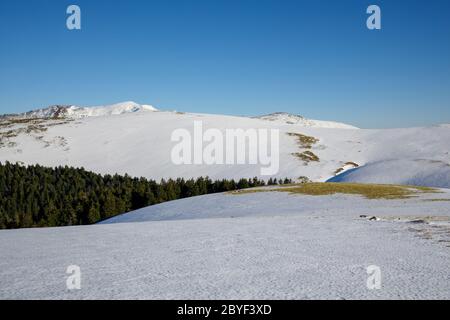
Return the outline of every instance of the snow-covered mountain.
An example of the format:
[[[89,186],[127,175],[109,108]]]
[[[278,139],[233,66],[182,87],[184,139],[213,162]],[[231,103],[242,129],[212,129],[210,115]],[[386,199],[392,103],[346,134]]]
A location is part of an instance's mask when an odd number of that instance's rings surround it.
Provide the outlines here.
[[[79,118],[118,115],[126,113],[131,113],[147,111],[157,111],[157,109],[150,105],[142,105],[131,101],[129,101],[111,105],[88,107],[82,107],[71,105],[56,105],[23,113],[12,115],[12,117],[35,118],[62,118],[66,117],[75,119]]]
[[[449,262],[450,189],[428,190],[406,187],[414,191],[411,197],[366,198],[363,193],[343,193],[314,195],[282,190],[293,186],[276,186],[232,193],[213,194],[167,202],[120,215],[95,225],[54,228],[0,230],[0,255],[2,259],[0,271],[0,299],[307,299],[449,299]],[[285,114],[256,118],[163,111],[154,112],[153,107],[131,103],[89,108],[58,106],[0,119],[0,160],[49,166],[70,165],[101,173],[117,173],[152,179],[207,176],[213,178],[235,178],[260,176],[260,165],[176,165],[171,161],[172,133],[177,129],[193,130],[194,122],[202,121],[203,130],[213,128],[223,132],[227,129],[278,129],[280,133],[280,169],[276,177],[307,177],[313,181],[368,182],[423,185],[450,188],[450,126],[380,130],[357,129],[346,125],[305,119]],[[64,272],[71,265],[80,266],[82,274],[82,290],[67,290]],[[382,274],[382,290],[367,290],[368,266],[380,266]]]
[[[0,120],[0,161],[6,161],[49,166],[66,165],[85,168],[94,172],[127,174],[138,177],[142,176],[155,179],[167,178],[208,176],[212,178],[235,178],[261,176],[260,165],[241,164],[237,165],[176,165],[171,160],[171,151],[175,144],[170,138],[174,130],[182,128],[193,132],[194,121],[202,121],[204,131],[211,127],[223,132],[227,129],[280,129],[280,162],[277,177],[282,178],[286,177],[293,178],[306,177],[314,181],[326,181],[330,179],[337,181],[392,183],[403,183],[442,187],[450,187],[450,125],[419,128],[385,129],[356,129],[342,124],[325,126],[320,122],[282,114],[269,117],[257,118],[161,111],[155,112],[153,107],[130,102],[115,105],[90,108],[71,107],[51,108],[46,111],[40,110],[21,118],[4,118]],[[299,121],[286,124],[284,120],[293,118]]]

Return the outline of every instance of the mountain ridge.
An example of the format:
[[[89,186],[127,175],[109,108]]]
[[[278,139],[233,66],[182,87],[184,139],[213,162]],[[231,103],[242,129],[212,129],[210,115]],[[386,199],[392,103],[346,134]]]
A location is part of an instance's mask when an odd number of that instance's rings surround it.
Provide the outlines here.
[[[313,127],[331,128],[352,129],[359,129],[358,127],[344,123],[339,122],[309,119],[302,116],[286,112],[276,112],[268,114],[257,116],[251,118],[269,121],[277,122],[281,124],[296,125],[301,125]]]
[[[279,173],[273,177],[297,179],[305,177],[312,181],[321,182],[328,180],[351,169],[356,169],[344,176],[346,181],[389,183],[397,184],[407,182],[419,185],[450,187],[450,179],[441,177],[449,177],[449,166],[436,164],[450,164],[450,126],[443,126],[391,129],[349,129],[307,126],[303,121],[295,124],[244,117],[187,113],[172,111],[140,112],[130,108],[128,112],[112,116],[95,116],[70,119],[50,119],[0,120],[0,161],[18,162],[24,164],[38,164],[52,167],[62,165],[82,167],[94,172],[105,174],[128,174],[135,177],[145,177],[157,180],[171,178],[193,178],[206,175],[214,179],[251,177],[270,178],[260,176],[261,165],[242,164],[238,165],[177,165],[171,161],[171,152],[176,143],[170,139],[176,129],[184,129],[193,132],[195,122],[201,121],[203,130],[215,129],[224,134],[227,129],[279,129]],[[402,161],[387,161],[395,158]],[[414,171],[409,169],[413,163]],[[400,170],[404,175],[397,174]]]
[[[62,104],[57,104],[42,108],[35,109],[21,113],[0,115],[0,119],[11,118],[40,118],[44,119],[61,118],[70,118],[75,119],[91,117],[118,115],[129,113],[156,111],[161,111],[151,105],[137,103],[133,101],[127,101],[109,105],[93,106],[78,106],[70,104],[66,105]],[[359,129],[359,128],[349,124],[333,121],[329,121],[309,119],[299,115],[286,112],[274,112],[269,114],[259,116],[245,117],[248,118],[276,122],[280,124],[289,124],[301,125],[307,127],[335,128],[350,129]],[[186,113],[184,112],[172,111],[179,113]]]
[[[86,107],[71,105],[52,105],[47,107],[36,109],[21,113],[3,115],[2,118],[41,118],[45,119],[54,118],[64,118],[64,117],[77,119],[78,118],[92,117],[116,115],[127,113],[158,111],[156,108],[150,105],[141,104],[131,101],[126,101],[124,102],[117,103],[110,105],[92,106]]]

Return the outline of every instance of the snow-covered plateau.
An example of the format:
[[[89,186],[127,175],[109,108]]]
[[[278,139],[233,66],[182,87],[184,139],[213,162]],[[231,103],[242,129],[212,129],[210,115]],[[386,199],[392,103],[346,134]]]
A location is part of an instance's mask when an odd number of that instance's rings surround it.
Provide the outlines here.
[[[409,199],[367,199],[361,196],[341,194],[314,196],[272,191],[236,194],[224,193],[189,198],[156,205],[116,217],[96,225],[55,228],[25,229],[0,231],[0,298],[39,299],[450,299],[450,190],[443,189],[438,193],[421,193]],[[79,266],[81,274],[80,290],[68,290],[66,286],[66,268],[71,265]],[[367,283],[370,276],[367,272],[369,266],[378,266],[381,276],[379,289],[368,287]]]

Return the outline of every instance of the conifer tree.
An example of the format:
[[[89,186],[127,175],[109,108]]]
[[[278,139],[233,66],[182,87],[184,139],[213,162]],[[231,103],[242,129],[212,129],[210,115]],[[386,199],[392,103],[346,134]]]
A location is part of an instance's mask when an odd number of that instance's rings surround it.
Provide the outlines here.
[[[193,196],[265,185],[265,181],[256,178],[248,179],[243,178],[238,181],[225,179],[213,181],[208,177],[186,180],[182,178],[165,180],[158,182],[142,178],[133,178],[127,175],[102,175],[87,171],[82,168],[63,167],[47,168],[39,165],[23,166],[7,162],[0,165],[0,229],[11,228],[55,226],[90,224],[122,213],[163,202]],[[279,182],[275,179],[269,178],[268,185]],[[289,179],[280,180],[280,183],[291,183]]]

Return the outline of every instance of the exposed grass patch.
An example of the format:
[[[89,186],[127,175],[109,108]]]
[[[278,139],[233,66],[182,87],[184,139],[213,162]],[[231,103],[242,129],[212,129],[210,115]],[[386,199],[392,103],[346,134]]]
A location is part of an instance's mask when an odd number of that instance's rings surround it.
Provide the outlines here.
[[[346,183],[306,183],[286,187],[253,189],[241,191],[238,194],[252,193],[257,192],[287,192],[295,194],[302,194],[315,196],[326,195],[339,194],[361,195],[368,199],[405,199],[413,197],[421,193],[427,193],[438,192],[438,190],[433,188],[410,186],[392,185],[370,184]]]
[[[11,126],[11,123],[8,121],[0,121],[0,129],[2,128],[6,128]]]
[[[13,142],[12,139],[17,137],[22,134],[25,134],[33,136],[37,134],[39,135],[35,138],[38,140],[43,141],[43,137],[41,133],[47,132],[49,127],[66,124],[72,121],[71,119],[65,119],[61,120],[60,118],[51,119],[31,118],[11,118],[0,122],[0,128],[7,129],[6,131],[0,132],[0,148],[6,146],[11,147]],[[9,127],[16,125],[16,127],[11,128]]]
[[[5,132],[2,132],[1,134],[2,138],[9,138],[7,139],[11,138],[19,136],[18,135],[17,131],[13,130],[9,130]]]
[[[11,118],[7,120],[12,124],[22,124],[35,123],[35,119],[31,118]]]
[[[292,153],[292,155],[297,157],[303,161],[305,165],[306,165],[311,162],[318,162],[320,161],[319,157],[312,152],[310,151],[306,151],[302,152]]]
[[[25,130],[25,131],[27,134],[32,133],[38,133],[47,131],[47,128],[45,126],[41,125],[29,125]]]
[[[70,123],[74,121],[73,119],[59,118],[55,119],[51,119],[52,122],[48,121],[45,124],[46,127],[51,127],[65,124]],[[80,122],[76,123],[79,124]]]
[[[296,137],[296,139],[299,145],[303,148],[307,149],[311,149],[313,145],[317,143],[320,140],[314,137],[305,135],[298,133],[292,133],[290,132],[286,135]]]
[[[281,191],[311,195],[329,195],[337,193],[361,195],[369,199],[400,199],[409,198],[419,193],[430,191],[426,189],[408,186],[388,185],[363,184],[345,183],[309,183],[290,188],[283,188]]]
[[[448,202],[446,201],[450,202],[450,199],[442,198],[436,198],[434,199],[425,199],[422,201],[431,202]]]
[[[320,140],[316,138],[311,136],[304,135],[304,134],[288,132],[287,135],[290,136],[295,137],[298,144],[301,148],[306,149],[312,149],[313,145],[317,143]],[[319,162],[320,160],[318,156],[309,150],[305,150],[307,151],[291,153],[293,154],[292,155],[298,158],[304,162],[304,165],[308,165],[308,163],[313,162]]]

